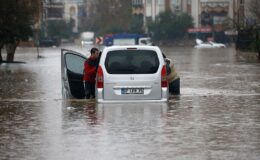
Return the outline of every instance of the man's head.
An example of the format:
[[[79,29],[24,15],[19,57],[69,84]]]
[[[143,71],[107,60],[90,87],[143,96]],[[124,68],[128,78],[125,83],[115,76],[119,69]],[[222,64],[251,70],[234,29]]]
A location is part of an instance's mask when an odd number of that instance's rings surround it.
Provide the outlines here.
[[[96,48],[92,48],[90,52],[92,57],[98,58],[99,57],[99,53],[100,51]]]

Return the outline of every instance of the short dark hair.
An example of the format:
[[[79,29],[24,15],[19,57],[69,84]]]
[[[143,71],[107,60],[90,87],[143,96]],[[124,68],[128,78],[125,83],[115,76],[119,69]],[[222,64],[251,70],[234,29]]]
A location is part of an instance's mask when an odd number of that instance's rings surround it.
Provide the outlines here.
[[[98,52],[98,49],[94,47],[94,48],[91,49],[90,53],[92,54],[96,52],[97,50]]]

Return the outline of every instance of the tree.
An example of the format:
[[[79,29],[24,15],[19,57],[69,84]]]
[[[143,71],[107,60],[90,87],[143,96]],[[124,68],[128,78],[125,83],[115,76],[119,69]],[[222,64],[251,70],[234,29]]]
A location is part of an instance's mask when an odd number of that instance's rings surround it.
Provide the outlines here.
[[[3,46],[6,46],[7,56],[6,61],[13,61],[16,48],[18,46],[19,42],[23,40],[27,40],[29,37],[33,35],[33,26],[35,23],[35,19],[39,18],[37,13],[39,13],[40,7],[40,0],[9,0],[7,1],[0,1],[0,38],[1,36],[0,43],[0,50],[2,50]],[[0,51],[0,63],[3,59]]]
[[[248,3],[248,8],[251,14],[256,18],[259,23],[260,19],[260,9],[259,11],[260,5],[260,1],[258,0],[251,0],[245,3]]]
[[[143,34],[141,33],[145,32],[143,30],[143,14],[136,14],[134,15],[133,15],[131,20],[130,27],[130,32],[135,33]]]
[[[183,38],[183,37],[186,32],[186,31],[188,28],[193,26],[192,17],[189,15],[185,13],[177,14],[175,14],[169,10],[166,11],[161,13],[156,17],[156,18],[154,22],[150,22],[148,25],[149,31],[153,39],[158,40],[175,40],[179,38]]]
[[[50,21],[48,24],[48,35],[52,38],[58,38],[56,39],[65,38],[70,38],[70,37],[72,34],[72,20],[71,20],[68,22],[67,22],[64,20],[61,20],[57,21]]]
[[[92,2],[87,14],[87,18],[84,25],[85,25],[86,29],[84,30],[91,30],[96,32],[100,34],[105,34],[115,32],[128,32],[130,28],[130,23],[132,15],[131,9],[131,1],[129,0],[94,0],[96,1]]]

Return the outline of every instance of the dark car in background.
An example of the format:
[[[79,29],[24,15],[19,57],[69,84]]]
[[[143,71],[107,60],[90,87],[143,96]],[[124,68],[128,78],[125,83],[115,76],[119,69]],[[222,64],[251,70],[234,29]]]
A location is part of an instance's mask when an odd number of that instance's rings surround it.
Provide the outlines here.
[[[60,45],[60,40],[57,38],[43,38],[39,39],[39,46],[42,47],[51,47],[56,46],[56,47]]]

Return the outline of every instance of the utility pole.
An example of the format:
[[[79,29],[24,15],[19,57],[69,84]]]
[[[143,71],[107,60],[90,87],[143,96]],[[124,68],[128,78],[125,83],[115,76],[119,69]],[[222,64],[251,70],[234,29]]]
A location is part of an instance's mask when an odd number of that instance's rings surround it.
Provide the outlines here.
[[[146,4],[147,4],[146,0],[143,0],[143,23],[144,33],[146,33],[147,35],[148,31],[147,25],[146,12]]]
[[[39,49],[40,41],[40,37],[41,31],[43,28],[43,20],[44,16],[43,18],[44,14],[43,16],[44,12],[44,0],[40,0],[39,5],[40,5],[39,8],[38,19],[39,17],[38,24],[39,22],[38,26],[36,38],[36,43],[35,41],[36,45],[37,53],[37,58],[38,58],[42,57],[40,55]]]

